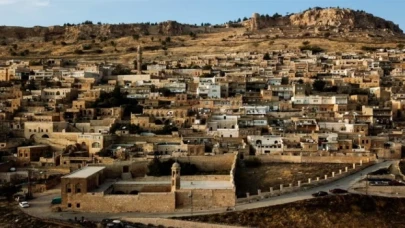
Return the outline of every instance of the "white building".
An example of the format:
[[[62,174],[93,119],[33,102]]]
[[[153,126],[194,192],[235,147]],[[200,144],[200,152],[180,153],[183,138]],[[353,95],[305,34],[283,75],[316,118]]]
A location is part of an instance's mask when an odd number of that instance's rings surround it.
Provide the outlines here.
[[[256,153],[256,155],[262,154],[277,153],[282,153],[284,148],[283,142],[283,138],[280,136],[268,135],[264,135],[262,136],[248,136],[247,139],[248,143],[255,149]]]

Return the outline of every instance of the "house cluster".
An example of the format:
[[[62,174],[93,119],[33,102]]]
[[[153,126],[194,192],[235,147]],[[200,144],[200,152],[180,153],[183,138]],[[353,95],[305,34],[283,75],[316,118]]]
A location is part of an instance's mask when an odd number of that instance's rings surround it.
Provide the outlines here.
[[[401,158],[405,118],[405,54],[399,51],[380,50],[372,53],[313,53],[309,51],[284,50],[261,53],[244,52],[225,54],[193,56],[175,60],[143,63],[140,51],[136,62],[138,66],[127,66],[120,64],[84,62],[62,59],[42,59],[38,61],[9,60],[0,63],[0,154],[3,161],[13,161],[19,166],[59,166],[76,170],[89,164],[110,162],[115,159],[120,160],[146,159],[156,157],[213,156],[238,152],[241,158],[248,156],[271,155],[332,156],[375,156],[379,158]]]

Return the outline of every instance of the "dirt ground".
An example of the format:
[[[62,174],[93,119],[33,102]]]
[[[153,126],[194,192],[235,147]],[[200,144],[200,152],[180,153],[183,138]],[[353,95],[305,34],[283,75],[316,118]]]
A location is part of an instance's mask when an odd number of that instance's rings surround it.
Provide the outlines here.
[[[405,212],[405,199],[363,196],[365,195],[344,195],[340,196],[333,196],[302,201],[289,204],[250,210],[239,212],[233,212],[222,214],[190,217],[181,219],[210,223],[226,224],[250,227],[288,227],[292,228],[297,227],[376,227],[380,228],[391,227],[405,227],[405,218],[403,215]]]
[[[251,168],[240,166],[238,167],[235,179],[237,197],[245,197],[248,191],[251,195],[257,195],[257,190],[260,189],[264,192],[268,192],[271,186],[275,189],[279,189],[280,184],[288,185],[290,183],[296,185],[300,179],[303,183],[308,181],[308,177],[315,181],[317,177],[324,178],[324,174],[332,175],[332,172],[338,173],[339,169],[344,170],[347,164],[284,164],[276,163],[272,164],[263,164],[258,167]]]
[[[0,227],[5,228],[59,228],[80,227],[67,224],[65,225],[60,225],[43,221],[39,219],[34,218],[22,212],[18,207],[17,202],[0,202]]]
[[[0,204],[0,228],[80,228],[94,228],[98,227],[98,222],[88,221],[80,222],[55,220],[51,220],[47,221],[35,218],[23,212],[24,209],[20,209],[17,203],[13,201],[9,202],[3,200]],[[156,228],[156,226],[136,223],[123,222],[124,225],[128,225],[125,227],[142,228]],[[105,227],[105,225],[109,222],[101,223],[101,227]]]

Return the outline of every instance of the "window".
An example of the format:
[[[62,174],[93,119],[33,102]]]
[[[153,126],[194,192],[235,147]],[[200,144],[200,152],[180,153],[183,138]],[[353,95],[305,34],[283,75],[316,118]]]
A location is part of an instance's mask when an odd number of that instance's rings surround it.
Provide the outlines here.
[[[79,188],[77,188],[76,192],[79,193],[81,192],[81,189]]]
[[[78,208],[80,208],[80,203],[77,203],[76,206]]]
[[[71,208],[72,206],[72,204],[70,203],[68,203],[68,207]]]
[[[68,188],[67,191],[69,193],[71,193],[71,188]]]

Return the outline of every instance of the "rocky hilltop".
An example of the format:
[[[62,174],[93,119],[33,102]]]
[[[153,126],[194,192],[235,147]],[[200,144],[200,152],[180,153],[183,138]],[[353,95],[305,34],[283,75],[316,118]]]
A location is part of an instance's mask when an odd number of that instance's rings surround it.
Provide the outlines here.
[[[44,41],[61,40],[70,41],[96,39],[113,39],[128,36],[132,36],[136,34],[140,35],[157,34],[172,36],[184,34],[189,31],[190,26],[178,23],[175,21],[167,21],[154,25],[148,23],[136,24],[90,24],[70,25],[60,26],[42,27],[38,26],[30,28],[18,27],[0,26],[0,32],[1,36],[0,38],[12,41],[19,40],[24,40],[33,42],[38,41]]]
[[[288,26],[294,26],[302,28],[315,28],[319,30],[340,30],[346,32],[358,30],[371,30],[375,31],[377,30],[392,34],[402,34],[403,32],[399,27],[399,26],[390,21],[383,19],[362,11],[357,11],[349,9],[331,8],[312,8],[300,13],[283,16],[276,14],[272,16],[255,14],[248,20],[242,24],[250,30],[255,31],[271,27]]]
[[[278,37],[299,37],[308,32],[316,34],[320,31],[325,32],[330,32],[342,36],[349,32],[370,32],[379,36],[385,36],[402,35],[403,31],[394,23],[365,12],[348,9],[332,8],[320,8],[316,7],[300,13],[283,16],[276,14],[272,16],[266,15],[253,14],[252,18],[237,24],[253,32],[269,28],[274,29],[267,31],[271,34],[279,34]],[[156,24],[145,23],[135,24],[99,24],[85,23],[78,25],[72,25],[68,24],[63,26],[41,27],[38,26],[30,28],[0,26],[0,33],[1,35],[0,40],[6,40],[7,42],[22,41],[27,41],[31,42],[61,40],[72,42],[79,40],[102,39],[114,39],[127,36],[140,35],[161,35],[172,36],[189,34],[191,31],[201,33],[207,32],[207,27],[201,28],[199,26],[183,24],[173,21],[167,21]],[[219,25],[215,28],[226,28]],[[221,29],[216,29],[215,32],[221,32]]]

